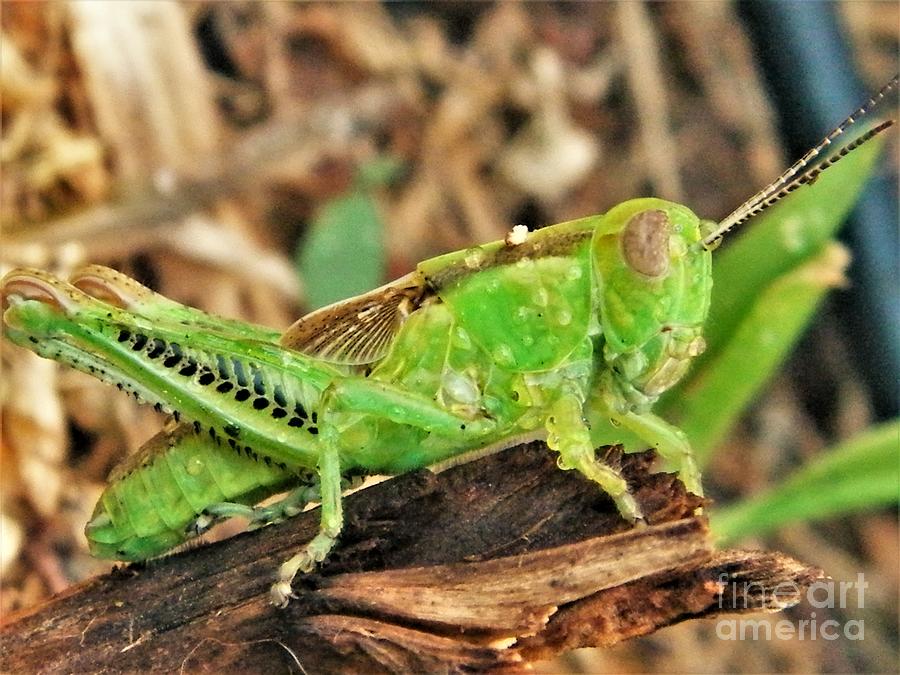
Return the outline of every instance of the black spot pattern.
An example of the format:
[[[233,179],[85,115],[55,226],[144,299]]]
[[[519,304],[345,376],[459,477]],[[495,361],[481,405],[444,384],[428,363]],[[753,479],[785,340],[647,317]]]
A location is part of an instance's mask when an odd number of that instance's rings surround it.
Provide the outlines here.
[[[248,386],[248,379],[241,361],[235,358],[231,359],[235,377],[239,386],[244,387]]]
[[[266,394],[266,389],[265,384],[263,378],[263,372],[259,369],[255,369],[253,373],[253,383],[254,391],[257,395],[261,397]]]
[[[187,377],[191,377],[197,372],[198,366],[194,359],[188,359],[187,364],[179,370],[179,375]]]
[[[162,355],[166,350],[168,346],[165,341],[157,338],[154,338],[151,342],[150,348],[147,352],[148,358],[155,359]]]
[[[147,358],[153,360],[162,358],[162,365],[168,369],[174,369],[181,377],[194,378],[202,386],[215,385],[215,391],[221,394],[232,394],[237,402],[249,401],[255,411],[263,411],[271,408],[271,417],[276,420],[285,420],[290,428],[306,428],[311,435],[318,435],[318,416],[316,412],[308,413],[303,404],[288,396],[282,384],[269,385],[263,368],[235,357],[220,354],[210,355],[207,364],[204,356],[200,362],[193,356],[188,356],[180,344],[133,331],[126,327],[121,327],[116,335],[117,342],[127,343],[133,352],[144,352]],[[229,438],[229,444],[239,452],[242,448],[232,440],[239,437],[240,429],[239,425],[226,425],[222,429]],[[171,412],[176,421],[180,420],[179,412],[158,401],[152,405],[157,412]],[[126,383],[114,382],[116,386],[141,400],[140,394]],[[215,428],[210,427],[208,431],[211,439],[221,445],[221,440]],[[192,421],[194,432],[200,434],[203,425],[198,421]],[[248,446],[243,446],[243,451],[250,456],[256,457],[256,453]],[[90,365],[91,372],[98,370]]]
[[[137,334],[132,345],[132,350],[136,352],[143,350],[148,341],[148,337],[143,334]]]

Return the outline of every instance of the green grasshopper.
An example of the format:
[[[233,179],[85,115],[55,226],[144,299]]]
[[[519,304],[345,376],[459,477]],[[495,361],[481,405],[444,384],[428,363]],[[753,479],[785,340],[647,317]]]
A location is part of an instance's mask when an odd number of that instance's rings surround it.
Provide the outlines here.
[[[321,501],[319,533],[296,555],[281,565],[270,595],[275,605],[286,606],[295,574],[312,570],[331,551],[342,528],[342,492],[357,479],[372,474],[396,474],[503,447],[528,438],[545,438],[562,469],[574,469],[600,486],[628,521],[641,519],[640,509],[619,471],[596,458],[595,447],[621,443],[628,452],[653,447],[693,493],[702,495],[700,474],[687,439],[677,428],[650,412],[658,397],[677,383],[704,346],[702,331],[712,288],[711,251],[725,232],[756,215],[892,124],[886,121],[814,165],[813,159],[897,85],[897,77],[781,176],[718,223],[700,219],[684,206],[654,198],[633,199],[602,214],[559,224],[529,233],[516,226],[505,239],[427,260],[409,274],[382,287],[305,315],[284,333],[210,315],[176,303],[107,268],[90,265],[65,282],[39,270],[14,269],[1,282],[6,336],[13,342],[111,383],[173,417],[165,429],[114,470],[85,532],[96,556],[136,562],[166,553],[224,518],[243,516],[258,526],[295,514],[311,501]],[[287,496],[268,507],[254,505],[289,488]]]

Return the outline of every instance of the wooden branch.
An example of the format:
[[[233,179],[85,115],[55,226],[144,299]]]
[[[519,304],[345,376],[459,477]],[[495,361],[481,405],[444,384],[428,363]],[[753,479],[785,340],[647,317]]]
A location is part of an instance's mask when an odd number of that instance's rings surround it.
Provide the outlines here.
[[[647,517],[647,525],[634,528],[621,520],[609,498],[574,472],[560,471],[545,444],[531,443],[436,474],[419,470],[350,495],[345,501],[347,523],[339,546],[319,572],[295,581],[296,598],[284,611],[269,605],[268,590],[277,566],[313,535],[317,526],[317,510],[290,521],[142,566],[133,565],[79,585],[39,607],[13,617],[0,629],[1,669],[6,672],[220,671],[269,672],[279,668],[302,672],[520,671],[526,664],[579,646],[608,645],[690,618],[728,612],[784,608],[822,573],[779,554],[712,551],[705,520],[692,515],[702,500],[687,494],[671,475],[649,473],[653,455],[626,455],[620,462]],[[756,590],[754,596],[733,590],[745,587]]]

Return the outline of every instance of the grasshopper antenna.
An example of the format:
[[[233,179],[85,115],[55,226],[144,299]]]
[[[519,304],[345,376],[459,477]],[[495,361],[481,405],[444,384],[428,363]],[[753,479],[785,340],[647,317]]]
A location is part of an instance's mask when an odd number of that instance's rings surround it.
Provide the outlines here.
[[[813,183],[823,171],[834,165],[845,156],[894,124],[894,120],[888,120],[877,125],[842,148],[836,153],[799,175],[817,156],[863,117],[872,111],[899,83],[896,75],[863,105],[844,120],[821,141],[771,183],[755,194],[717,224],[714,230],[705,236],[702,243],[705,248],[713,245],[728,231],[762,212],[801,186]]]

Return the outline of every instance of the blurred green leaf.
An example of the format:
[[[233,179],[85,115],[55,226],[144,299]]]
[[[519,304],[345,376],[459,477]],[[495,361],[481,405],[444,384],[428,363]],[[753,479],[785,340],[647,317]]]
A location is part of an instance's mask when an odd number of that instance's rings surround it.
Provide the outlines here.
[[[842,514],[900,503],[900,419],[872,428],[809,462],[779,486],[753,498],[728,507],[713,510],[710,516],[713,535],[725,545],[741,538],[764,534],[791,522],[820,519],[837,514]]]
[[[359,168],[354,186],[349,192],[324,204],[311,224],[308,235],[301,244],[297,256],[297,266],[306,289],[309,308],[314,309],[357,295],[377,287],[383,283],[386,265],[383,239],[384,227],[372,191],[390,180],[398,171],[399,163],[389,158],[378,158]]]
[[[832,242],[818,255],[776,280],[758,296],[734,331],[730,340],[691,382],[681,401],[681,428],[689,438],[699,463],[703,465],[774,373],[794,345],[829,289],[842,283],[849,255],[844,247]]]
[[[821,175],[815,183],[801,187],[760,216],[743,225],[743,230],[734,242],[729,242],[713,254],[713,271],[714,285],[712,303],[704,334],[707,345],[707,352],[699,358],[697,368],[712,359],[729,340],[761,292],[776,279],[818,253],[826,242],[831,240],[844,222],[876,166],[884,140],[882,136],[873,140],[851,153]]]
[[[707,351],[697,359],[686,380],[665,395],[657,407],[662,415],[684,429],[702,461],[729,430],[736,419],[775,372],[805,328],[826,287],[800,272],[809,261],[822,257],[824,248],[846,218],[874,167],[884,140],[875,138],[823,173],[814,184],[804,186],[757,218],[744,225],[745,231],[730,245],[713,254],[714,287],[710,314],[704,329]]]

